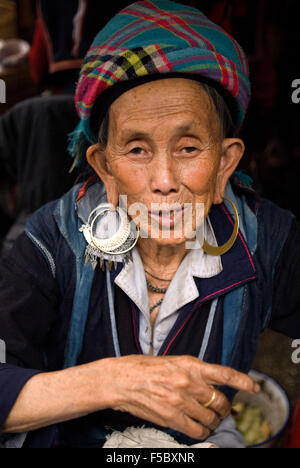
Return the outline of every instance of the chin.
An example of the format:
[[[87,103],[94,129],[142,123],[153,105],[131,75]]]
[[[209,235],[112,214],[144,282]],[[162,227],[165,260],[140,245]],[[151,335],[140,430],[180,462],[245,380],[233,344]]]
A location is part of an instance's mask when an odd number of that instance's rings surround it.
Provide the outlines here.
[[[149,235],[147,236],[140,236],[143,237],[144,241],[151,240],[151,242],[155,242],[158,246],[164,247],[172,247],[181,246],[186,242],[191,240],[184,237],[176,237],[174,233],[165,233],[169,236],[164,238],[162,232],[160,232],[158,236],[153,237]]]

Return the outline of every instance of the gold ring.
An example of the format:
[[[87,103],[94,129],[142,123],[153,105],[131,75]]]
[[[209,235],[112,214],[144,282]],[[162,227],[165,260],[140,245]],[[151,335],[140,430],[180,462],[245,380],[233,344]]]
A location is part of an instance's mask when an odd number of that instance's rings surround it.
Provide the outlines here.
[[[207,403],[206,403],[202,405],[206,408],[209,408],[211,404],[212,404],[216,397],[216,393],[214,390],[211,398]]]

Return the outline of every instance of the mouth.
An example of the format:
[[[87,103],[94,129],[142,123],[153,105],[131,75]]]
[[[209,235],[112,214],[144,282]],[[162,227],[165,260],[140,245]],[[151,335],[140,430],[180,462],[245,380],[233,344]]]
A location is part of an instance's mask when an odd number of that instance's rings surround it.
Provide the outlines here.
[[[148,216],[157,223],[158,223],[161,228],[165,227],[174,228],[177,223],[183,219],[184,211],[185,211],[185,207],[179,207],[181,208],[172,209],[172,208],[160,210],[152,210],[148,211]]]

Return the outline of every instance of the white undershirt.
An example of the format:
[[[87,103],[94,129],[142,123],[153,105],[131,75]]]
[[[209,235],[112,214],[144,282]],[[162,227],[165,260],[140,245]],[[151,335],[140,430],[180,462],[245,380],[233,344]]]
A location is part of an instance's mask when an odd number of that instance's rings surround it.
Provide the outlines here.
[[[223,269],[220,256],[212,256],[205,253],[202,248],[190,249],[187,254],[183,259],[169,286],[161,304],[155,323],[153,331],[153,354],[157,355],[165,339],[178,317],[178,310],[188,303],[196,299],[199,295],[193,276],[200,278],[209,278],[218,275]],[[144,354],[149,354],[152,335],[150,321],[150,312],[146,279],[144,269],[140,255],[136,246],[132,252],[133,261],[126,265],[115,279],[115,283],[126,293],[137,306],[140,311],[139,324],[139,342]],[[207,243],[216,246],[217,244],[216,240],[209,218],[207,218],[205,230]]]

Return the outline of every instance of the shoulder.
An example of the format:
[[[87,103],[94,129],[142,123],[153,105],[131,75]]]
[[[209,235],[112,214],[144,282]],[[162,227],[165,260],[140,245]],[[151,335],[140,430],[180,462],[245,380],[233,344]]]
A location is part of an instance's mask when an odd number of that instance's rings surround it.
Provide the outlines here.
[[[274,277],[274,271],[283,250],[285,246],[291,242],[291,233],[294,231],[295,217],[291,211],[283,209],[271,201],[263,198],[254,190],[248,180],[242,180],[239,175],[235,173],[231,180],[231,184],[235,195],[239,201],[239,213],[242,226],[243,225],[247,243],[251,253],[254,257],[255,263],[265,281]]]
[[[76,185],[60,198],[50,202],[44,205],[33,213],[33,214],[29,219],[26,225],[26,231],[29,231],[33,233],[38,233],[44,235],[58,234],[60,225],[64,217],[70,218],[74,221],[77,219],[75,206],[77,197],[80,190],[80,185]]]
[[[72,247],[76,240],[76,236],[79,237],[79,232],[78,227],[79,221],[76,213],[75,204],[78,193],[81,186],[75,186],[61,198],[46,204],[37,210],[29,219],[25,227],[25,234],[42,253],[52,269],[57,262],[57,260],[62,253],[61,250],[73,250]]]

